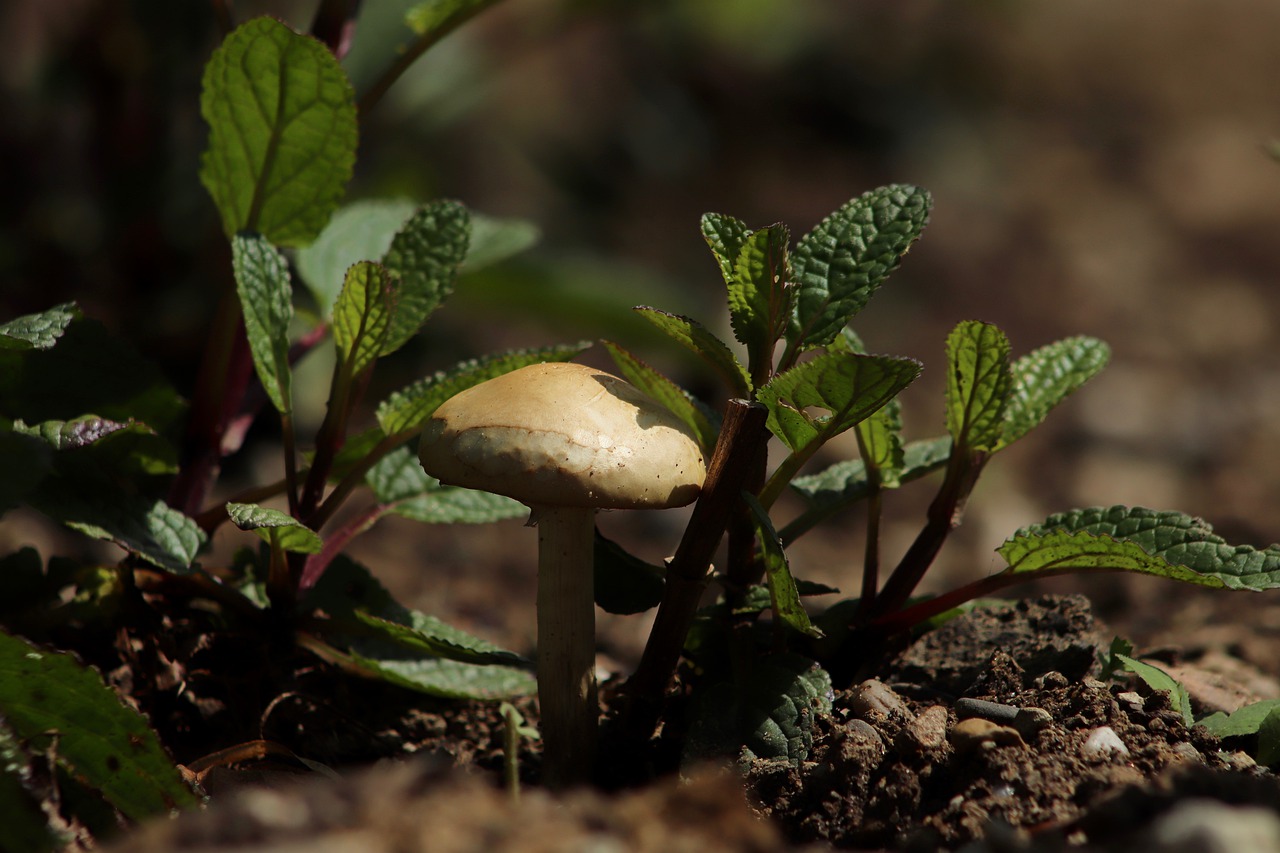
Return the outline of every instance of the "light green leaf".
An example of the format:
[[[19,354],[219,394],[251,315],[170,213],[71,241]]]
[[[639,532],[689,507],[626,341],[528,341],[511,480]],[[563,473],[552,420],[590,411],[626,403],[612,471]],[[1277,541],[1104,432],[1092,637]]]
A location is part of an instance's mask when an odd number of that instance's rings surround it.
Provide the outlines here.
[[[1151,574],[1206,586],[1256,590],[1280,588],[1280,544],[1261,549],[1244,545],[1232,546],[1212,532],[1212,527],[1204,520],[1176,512],[1154,510],[1138,507],[1114,506],[1074,510],[1050,516],[1044,523],[1021,529],[997,550],[1010,565],[1009,572],[1116,570]]]
[[[1016,360],[1011,367],[1013,382],[1004,419],[1005,425],[996,449],[1001,449],[1013,443],[1042,422],[1051,410],[1105,367],[1110,357],[1110,348],[1102,341],[1088,337],[1072,337],[1044,346]]]
[[[562,345],[536,349],[514,350],[460,363],[448,370],[435,373],[391,395],[377,409],[376,417],[384,433],[389,436],[408,435],[420,429],[441,403],[458,393],[484,381],[531,364],[568,361],[591,345],[588,341],[570,345]]]
[[[231,520],[239,529],[253,532],[269,544],[289,552],[311,554],[320,553],[324,544],[319,535],[286,513],[256,504],[228,503],[226,509]]]
[[[471,237],[462,271],[469,274],[500,262],[525,251],[537,244],[541,237],[541,230],[531,221],[514,218],[501,218],[480,214],[473,211],[471,215]]]
[[[204,71],[201,111],[210,128],[209,143],[202,160],[201,179],[219,210],[227,236],[246,230],[259,232],[275,245],[296,246],[310,242],[324,226],[340,200],[353,169],[358,136],[354,93],[334,55],[320,41],[295,33],[273,18],[261,17],[242,24],[215,51]]]
[[[708,213],[702,216],[700,224],[703,236],[714,255],[726,284],[730,284],[734,279],[736,263],[743,245],[751,234],[749,227],[739,219],[724,214]]]
[[[343,283],[346,272],[356,262],[383,257],[387,252],[396,234],[420,205],[409,199],[369,199],[354,202],[339,209],[313,242],[296,253],[296,265],[301,278],[312,294],[322,315],[328,317]]]
[[[52,348],[65,331],[72,320],[79,316],[79,310],[74,302],[67,302],[45,311],[16,318],[0,325],[0,349],[22,350],[35,349],[44,350]]]
[[[1244,706],[1229,714],[1218,712],[1198,721],[1197,725],[1202,725],[1213,735],[1220,738],[1257,736],[1257,748],[1255,756],[1260,764],[1270,767],[1280,764],[1280,700],[1273,699],[1261,701]]]
[[[291,372],[289,360],[289,327],[293,317],[292,290],[287,264],[278,251],[260,235],[238,234],[232,238],[233,268],[248,341],[258,377],[269,398],[280,413],[292,412],[291,385]]]
[[[821,443],[848,429],[884,405],[917,377],[921,369],[919,362],[909,358],[861,355],[842,352],[830,352],[818,356],[776,376],[758,391],[757,399],[769,409],[768,428],[794,452],[803,452],[817,442]],[[826,409],[829,415],[816,416],[807,411],[811,407]]]
[[[71,655],[40,650],[15,637],[0,632],[0,716],[21,742],[50,744],[49,754],[85,785],[101,792],[108,802],[133,821],[167,814],[173,809],[194,806],[197,801],[143,717],[122,703],[96,672],[78,663]]]
[[[696,321],[686,317],[665,312],[645,306],[639,306],[635,310],[665,334],[688,348],[701,358],[719,374],[730,390],[731,394],[745,398],[750,396],[751,383],[746,371],[725,343]]]
[[[1003,434],[1006,409],[1013,382],[1009,364],[1010,344],[1003,332],[993,325],[976,321],[964,321],[957,325],[947,338],[948,368],[946,398],[946,417],[947,427],[957,446],[977,451],[995,451]]]
[[[764,560],[766,582],[770,595],[775,616],[797,631],[813,638],[820,638],[824,634],[811,621],[801,603],[795,580],[790,572],[789,565],[783,546],[767,512],[753,495],[744,491],[742,496],[751,512]]]
[[[788,254],[790,236],[786,225],[776,224],[752,233],[743,241],[728,284],[728,299],[732,326],[737,339],[747,347],[751,369],[761,364],[770,364],[776,342],[782,337],[790,317],[792,289],[790,285],[791,271]]]
[[[452,291],[457,272],[466,255],[471,233],[470,216],[465,207],[456,201],[442,200],[426,205],[407,221],[395,236],[382,262],[386,269],[398,282],[395,286],[395,310],[380,354],[385,355],[397,350],[416,334],[426,319]]]
[[[602,344],[608,351],[623,377],[647,395],[664,406],[679,418],[692,432],[704,452],[709,455],[716,442],[718,430],[688,392],[631,353],[612,341],[602,340]]]
[[[477,524],[527,516],[529,507],[511,498],[486,492],[443,485],[423,471],[414,453],[407,447],[401,447],[385,456],[369,472],[366,479],[379,501],[387,505],[390,512],[419,522],[440,524],[459,523]]]
[[[1189,695],[1185,687],[1166,672],[1158,667],[1123,654],[1116,653],[1115,658],[1129,670],[1134,673],[1151,689],[1168,693],[1171,707],[1180,713],[1188,729],[1194,724]]]
[[[385,268],[375,262],[365,261],[353,265],[346,273],[344,284],[334,308],[333,321],[333,337],[339,353],[352,375],[356,375],[372,364],[384,351],[392,328],[393,316],[398,310],[395,291]]]
[[[926,191],[910,185],[890,185],[873,190],[844,204],[800,240],[791,256],[797,289],[794,314],[787,340],[802,350],[828,344],[865,305],[922,232],[928,220],[932,199]]]

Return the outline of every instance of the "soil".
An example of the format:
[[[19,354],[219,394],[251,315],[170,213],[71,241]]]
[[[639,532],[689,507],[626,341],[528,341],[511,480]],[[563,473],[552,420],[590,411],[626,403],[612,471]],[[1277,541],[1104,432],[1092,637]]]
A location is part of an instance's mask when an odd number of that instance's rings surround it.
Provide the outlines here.
[[[763,851],[813,849],[1005,851],[1160,849],[1168,825],[1187,803],[1262,806],[1261,816],[1280,825],[1280,780],[1241,751],[1248,743],[1221,743],[1202,728],[1188,728],[1165,694],[1147,689],[1135,679],[1100,680],[1100,659],[1113,637],[1079,595],[1047,595],[970,612],[906,644],[874,671],[835,692],[832,712],[816,719],[813,749],[803,762],[755,760],[662,773],[650,781],[612,792],[584,789],[554,796],[529,783],[538,773],[536,747],[520,752],[525,794],[515,803],[500,783],[503,724],[493,704],[431,703],[397,689],[352,681],[322,668],[310,670],[262,716],[262,736],[308,758],[308,764],[271,757],[220,767],[201,778],[211,798],[206,809],[144,827],[108,848],[117,853],[168,850],[482,851],[655,850]],[[1273,676],[1230,652],[1234,644],[1220,627],[1202,643],[1189,634],[1178,648],[1164,647],[1167,665],[1182,667],[1199,713],[1231,692],[1237,705],[1280,689]],[[1252,653],[1260,653],[1256,633],[1237,620],[1237,638],[1253,637]],[[524,702],[520,710],[536,723],[536,706]],[[661,745],[655,742],[653,765],[663,767]],[[1203,819],[1222,827],[1222,814]]]

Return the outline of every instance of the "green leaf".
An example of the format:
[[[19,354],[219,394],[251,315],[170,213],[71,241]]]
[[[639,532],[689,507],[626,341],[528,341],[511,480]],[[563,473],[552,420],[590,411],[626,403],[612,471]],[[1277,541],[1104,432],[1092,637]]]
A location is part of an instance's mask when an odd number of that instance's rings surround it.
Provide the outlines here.
[[[52,348],[65,331],[72,320],[79,316],[79,310],[74,302],[68,302],[42,312],[22,316],[0,325],[0,350],[24,350],[35,349],[46,350]]]
[[[21,421],[14,422],[14,432],[40,439],[57,453],[75,450],[85,450],[73,457],[77,465],[60,466],[62,470],[83,470],[88,467],[108,470],[117,475],[137,473],[155,475],[175,473],[178,469],[176,451],[150,427],[131,419],[122,423],[90,414],[69,421],[53,420],[30,426]]]
[[[742,497],[751,511],[765,566],[765,575],[775,616],[797,631],[813,638],[819,638],[824,635],[811,621],[801,603],[795,580],[791,574],[788,561],[782,544],[767,512],[753,495],[744,491]]]
[[[409,199],[369,199],[350,203],[340,208],[312,243],[298,250],[296,254],[296,266],[302,280],[306,284],[323,316],[329,316],[348,269],[359,261],[382,257],[387,253],[396,234],[420,205]]]
[[[1136,674],[1150,689],[1169,693],[1171,707],[1180,713],[1187,727],[1190,728],[1194,723],[1189,696],[1184,686],[1163,670],[1157,667],[1126,655],[1117,653],[1114,657],[1130,671]]]
[[[776,376],[758,391],[757,399],[769,409],[767,425],[793,452],[804,452],[816,443],[821,443],[850,428],[884,405],[917,377],[921,369],[920,363],[910,358],[859,355],[841,352],[831,352],[816,357]],[[831,414],[816,417],[806,410],[811,407],[823,408]]]
[[[59,483],[57,487],[43,488],[37,500],[33,498],[32,505],[48,516],[72,529],[94,538],[111,542],[151,564],[176,573],[187,573],[207,537],[194,520],[161,501],[95,484],[88,488],[76,483]]]
[[[596,604],[608,613],[626,615],[640,613],[658,606],[662,599],[665,586],[665,569],[635,557],[616,543],[601,535],[597,529],[594,537],[593,560],[594,590]]]
[[[524,667],[530,664],[527,660],[447,624],[437,618],[414,611],[408,613],[410,624],[405,624],[371,614],[361,609],[352,612],[356,620],[374,632],[373,636],[389,641],[397,645],[435,657],[475,664],[504,664]]]
[[[311,554],[318,553],[322,550],[323,542],[320,536],[286,513],[255,504],[239,503],[228,503],[226,507],[229,518],[239,529],[253,532],[269,544],[289,552]]]
[[[352,375],[358,374],[373,363],[384,351],[388,342],[394,315],[398,309],[395,292],[386,269],[377,263],[365,261],[356,263],[347,271],[342,289],[334,306],[333,321],[333,337],[342,359]]]
[[[96,672],[80,665],[69,655],[39,650],[18,638],[0,632],[0,715],[19,740],[52,743],[51,755],[76,778],[98,791],[125,816],[133,820],[166,814],[174,808],[195,806],[196,800],[142,716],[122,703]]]
[[[462,271],[469,274],[498,263],[531,248],[541,239],[541,231],[535,224],[527,220],[512,218],[501,218],[480,214],[473,211],[471,215],[471,237]]]
[[[439,405],[456,394],[476,384],[531,364],[568,361],[590,346],[589,341],[570,345],[561,345],[536,349],[514,350],[460,363],[448,370],[435,373],[391,395],[378,407],[376,417],[383,431],[387,436],[409,435],[419,430]]]
[[[311,646],[313,652],[353,673],[363,677],[376,679],[439,698],[458,699],[495,700],[530,695],[536,691],[536,680],[532,674],[522,669],[500,665],[478,665],[441,658],[413,657],[385,657],[362,653],[354,648],[345,649]]]
[[[947,339],[948,366],[946,400],[946,420],[948,430],[957,445],[975,451],[994,451],[1000,443],[1003,434],[1006,408],[1011,392],[1013,380],[1009,365],[1010,344],[1003,332],[993,325],[976,321],[964,321],[957,325]]]
[[[743,221],[731,216],[707,212],[701,219],[701,227],[702,233],[716,260],[726,284],[730,285],[734,278],[736,263],[743,245],[751,234],[750,228]]]
[[[791,271],[788,254],[790,235],[785,225],[777,224],[751,233],[743,242],[727,284],[731,322],[736,338],[747,347],[751,369],[756,370],[758,365],[771,364],[775,344],[783,335],[790,317],[792,290],[790,286]]]
[[[795,310],[787,340],[802,350],[828,344],[865,305],[921,233],[926,225],[932,201],[927,191],[908,185],[890,185],[871,191],[846,203],[802,238],[791,255],[796,285]]]
[[[623,377],[647,395],[664,406],[679,418],[692,432],[704,452],[709,455],[717,440],[718,430],[689,393],[631,353],[612,341],[602,340],[601,342],[613,359]]]
[[[1270,699],[1244,706],[1229,714],[1218,712],[1199,720],[1197,724],[1205,727],[1210,733],[1219,738],[1242,737],[1258,735],[1256,757],[1259,763],[1271,768],[1280,763],[1280,699]]]
[[[486,492],[443,485],[423,471],[415,454],[407,447],[401,447],[385,456],[367,473],[366,480],[380,501],[388,506],[389,511],[415,521],[437,524],[465,523],[476,524],[526,516],[529,508],[511,498]]]
[[[1280,544],[1261,549],[1244,545],[1232,546],[1212,532],[1212,527],[1204,520],[1176,512],[1115,506],[1073,510],[1051,516],[1043,523],[1020,530],[997,550],[1010,566],[1009,572],[1018,573],[1105,570],[1146,573],[1212,587],[1255,590],[1280,588]]]
[[[1082,336],[1061,340],[1033,351],[1015,361],[1011,369],[1013,383],[1005,415],[1003,432],[996,449],[1002,449],[1020,438],[1042,422],[1051,410],[1105,367],[1110,357],[1110,348],[1100,340]]]
[[[232,239],[233,268],[248,341],[258,377],[269,398],[280,413],[292,412],[291,385],[291,371],[289,361],[289,327],[293,317],[292,290],[287,264],[278,251],[261,236],[237,233]]]
[[[201,111],[211,130],[202,161],[201,180],[218,207],[227,236],[246,230],[258,232],[278,246],[300,246],[312,241],[324,226],[340,200],[353,169],[357,139],[357,121],[353,90],[333,54],[320,41],[294,33],[277,20],[261,17],[242,24],[215,51],[204,71]]]
[[[417,333],[426,319],[452,291],[457,272],[466,255],[471,233],[470,216],[465,207],[456,201],[442,200],[424,206],[406,222],[396,235],[382,262],[393,278],[398,279],[395,289],[395,310],[380,355],[386,355],[400,348]]]
[[[746,371],[725,343],[696,321],[686,317],[665,312],[645,306],[639,306],[634,309],[665,334],[688,348],[701,358],[719,374],[730,390],[731,394],[744,398],[750,396],[752,386]]]

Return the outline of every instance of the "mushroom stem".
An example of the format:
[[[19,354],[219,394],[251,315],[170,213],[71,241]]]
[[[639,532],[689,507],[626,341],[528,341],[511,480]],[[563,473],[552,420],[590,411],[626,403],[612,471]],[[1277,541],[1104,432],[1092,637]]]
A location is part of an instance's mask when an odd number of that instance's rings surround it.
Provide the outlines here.
[[[554,789],[588,781],[593,766],[598,718],[598,704],[595,671],[595,621],[593,583],[594,508],[542,506],[535,509],[533,518],[538,528],[539,554],[537,605],[537,669],[541,735],[544,746],[544,784]]]

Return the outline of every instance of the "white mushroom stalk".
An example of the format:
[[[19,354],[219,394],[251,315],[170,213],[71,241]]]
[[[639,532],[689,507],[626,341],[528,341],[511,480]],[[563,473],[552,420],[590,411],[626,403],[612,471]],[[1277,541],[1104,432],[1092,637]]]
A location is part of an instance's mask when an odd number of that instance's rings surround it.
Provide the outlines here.
[[[593,766],[598,714],[594,660],[595,656],[593,574],[594,516],[597,508],[663,508],[688,504],[697,497],[705,476],[705,461],[694,436],[671,412],[616,376],[578,364],[547,363],[522,368],[465,390],[440,406],[424,428],[419,454],[424,470],[445,483],[508,495],[529,505],[539,534],[538,623],[538,676],[545,783],[556,788],[586,781]]]

